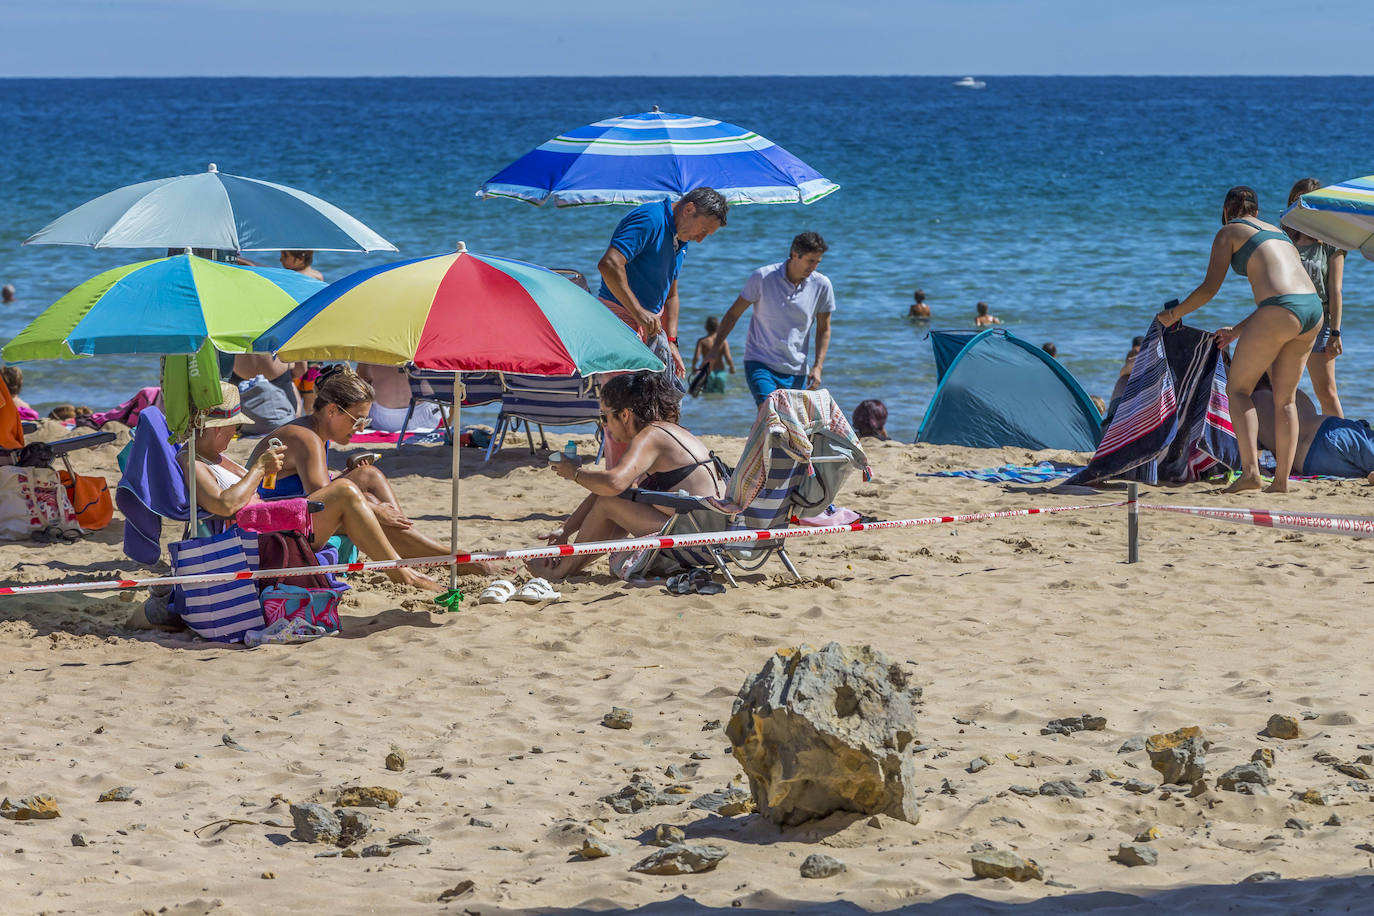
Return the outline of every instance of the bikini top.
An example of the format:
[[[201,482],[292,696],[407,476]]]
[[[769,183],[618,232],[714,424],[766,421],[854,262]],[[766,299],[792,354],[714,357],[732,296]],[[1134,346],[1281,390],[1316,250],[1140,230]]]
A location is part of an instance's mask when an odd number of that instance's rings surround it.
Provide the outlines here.
[[[1239,276],[1246,277],[1248,261],[1256,249],[1264,242],[1275,239],[1280,239],[1292,245],[1292,242],[1285,233],[1273,230],[1264,229],[1246,219],[1241,218],[1229,221],[1228,225],[1238,223],[1248,226],[1257,230],[1233,254],[1231,258],[1231,267]]]
[[[713,463],[716,468],[716,475],[720,477],[719,460],[713,452],[709,452],[707,458],[665,471],[646,474],[642,479],[641,489],[663,492],[672,492],[689,476],[698,468]],[[690,456],[691,452],[674,433],[665,426],[658,427],[667,432]]]

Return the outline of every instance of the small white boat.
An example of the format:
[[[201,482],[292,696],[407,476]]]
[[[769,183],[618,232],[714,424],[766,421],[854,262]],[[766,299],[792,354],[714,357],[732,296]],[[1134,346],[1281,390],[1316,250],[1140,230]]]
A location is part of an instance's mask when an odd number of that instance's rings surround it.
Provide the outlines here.
[[[966,76],[959,80],[953,82],[954,87],[973,89],[983,89],[986,85],[985,81],[975,79],[971,76]]]

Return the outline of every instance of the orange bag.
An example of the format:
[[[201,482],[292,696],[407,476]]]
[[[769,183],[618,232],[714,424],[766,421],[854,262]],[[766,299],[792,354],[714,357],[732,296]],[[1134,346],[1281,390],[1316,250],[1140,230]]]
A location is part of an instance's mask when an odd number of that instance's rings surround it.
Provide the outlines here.
[[[107,526],[112,520],[114,508],[107,481],[102,477],[95,477],[70,474],[64,470],[58,472],[76,514],[79,524],[86,530],[98,530]]]

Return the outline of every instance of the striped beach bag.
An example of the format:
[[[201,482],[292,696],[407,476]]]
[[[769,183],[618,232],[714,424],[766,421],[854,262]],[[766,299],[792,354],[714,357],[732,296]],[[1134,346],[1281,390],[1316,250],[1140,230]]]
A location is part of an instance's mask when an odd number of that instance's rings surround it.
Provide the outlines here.
[[[256,583],[251,578],[199,585],[177,586],[183,600],[177,602],[183,620],[195,633],[205,639],[224,642],[241,642],[246,631],[264,627],[264,614]],[[186,575],[239,572],[258,569],[258,534],[234,528],[215,536],[190,539],[169,545],[174,575]]]

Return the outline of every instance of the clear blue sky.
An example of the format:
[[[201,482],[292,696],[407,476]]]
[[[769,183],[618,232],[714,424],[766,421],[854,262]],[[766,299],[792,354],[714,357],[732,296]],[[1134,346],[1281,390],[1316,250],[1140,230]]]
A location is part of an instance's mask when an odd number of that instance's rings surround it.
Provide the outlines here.
[[[265,76],[482,75],[1029,74],[1360,75],[1374,71],[1367,49],[1374,45],[1374,18],[1350,0],[1220,2],[1213,0],[652,0],[92,0],[0,0],[3,33],[0,76]]]

